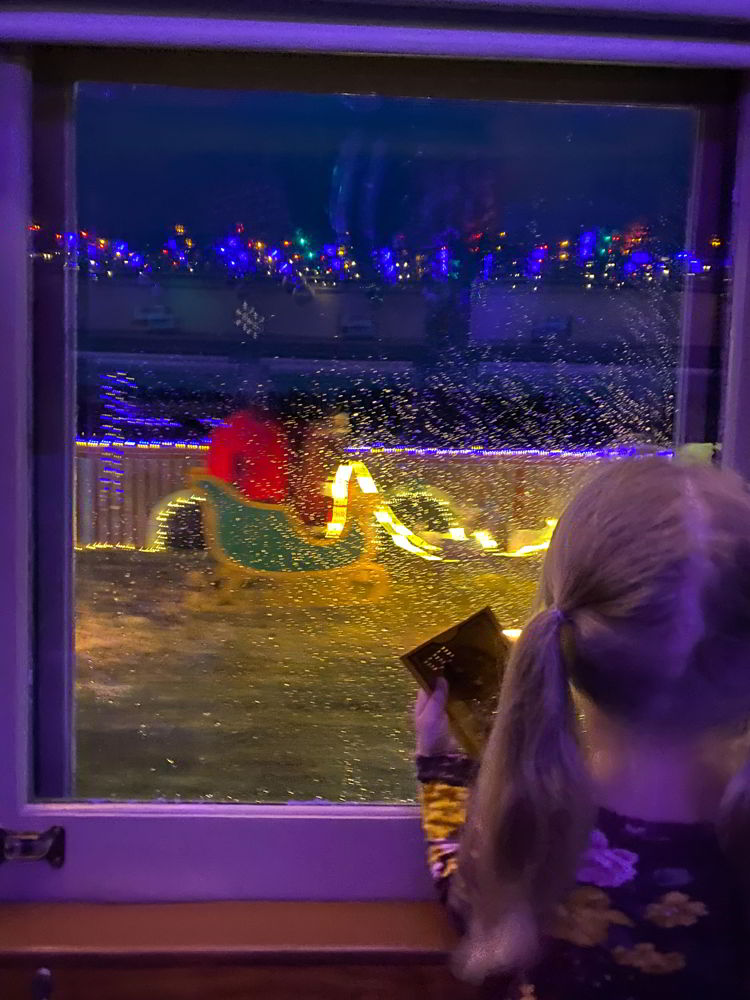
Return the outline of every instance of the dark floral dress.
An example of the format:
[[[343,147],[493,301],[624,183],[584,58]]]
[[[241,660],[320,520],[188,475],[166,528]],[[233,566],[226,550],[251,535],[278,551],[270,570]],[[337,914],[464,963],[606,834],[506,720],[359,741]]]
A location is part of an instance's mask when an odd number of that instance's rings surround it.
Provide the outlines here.
[[[556,922],[546,939],[542,959],[521,976],[501,977],[486,981],[482,995],[499,1000],[737,1000],[748,996],[744,966],[747,955],[737,887],[710,824],[641,822],[602,809],[578,871],[577,884],[559,907]],[[417,757],[428,865],[441,899],[447,904],[451,877],[456,869],[457,848],[476,765],[461,755]]]

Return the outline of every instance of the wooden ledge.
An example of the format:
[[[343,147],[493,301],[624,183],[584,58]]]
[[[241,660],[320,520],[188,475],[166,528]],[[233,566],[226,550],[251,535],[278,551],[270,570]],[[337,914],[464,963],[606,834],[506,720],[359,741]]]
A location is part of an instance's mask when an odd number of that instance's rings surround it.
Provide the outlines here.
[[[31,962],[144,964],[191,963],[246,963],[335,961],[442,962],[455,943],[455,935],[446,914],[436,902],[209,902],[162,904],[17,903],[0,905],[0,967]]]

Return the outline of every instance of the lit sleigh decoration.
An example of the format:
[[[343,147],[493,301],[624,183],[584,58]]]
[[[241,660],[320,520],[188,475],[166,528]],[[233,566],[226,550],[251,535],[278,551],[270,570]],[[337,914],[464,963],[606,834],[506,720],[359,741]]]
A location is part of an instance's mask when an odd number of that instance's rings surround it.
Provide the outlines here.
[[[190,603],[233,604],[252,585],[264,583],[287,592],[294,603],[331,605],[377,599],[388,588],[390,560],[381,558],[387,553],[433,565],[497,556],[512,558],[536,554],[546,548],[555,522],[551,521],[531,538],[518,539],[513,549],[503,550],[489,530],[464,526],[449,500],[429,485],[404,487],[385,497],[362,458],[340,453],[341,422],[310,424],[304,442],[292,453],[285,428],[260,407],[234,413],[213,432],[203,467],[189,470],[189,488],[165,498],[156,512],[152,545],[157,551],[180,546],[174,533],[187,516],[194,537],[211,557],[212,573],[194,571],[192,583],[200,585]],[[325,470],[333,465],[334,472],[325,482]]]
[[[333,536],[324,535],[304,524],[288,504],[270,504],[249,500],[230,484],[200,469],[191,472],[193,492],[201,497],[206,546],[217,565],[215,595],[221,603],[232,603],[250,583],[267,583],[286,591],[293,603],[354,603],[378,599],[388,586],[388,572],[375,561],[377,545],[373,528],[373,497],[365,491],[357,491],[351,502],[352,515],[345,527]]]
[[[250,500],[230,484],[202,469],[191,470],[191,501],[201,500],[205,543],[217,566],[214,596],[220,604],[234,603],[251,582],[264,582],[286,589],[288,597],[295,603],[353,603],[376,600],[386,591],[389,581],[387,569],[376,562],[378,543],[375,529],[379,526],[399,549],[428,561],[442,561],[440,550],[404,525],[384,500],[366,466],[359,461],[340,463],[325,492],[332,498],[332,514],[323,531],[305,525],[288,503],[270,504]],[[203,603],[198,597],[192,603]]]
[[[351,483],[353,477],[362,491],[379,495],[374,507],[374,520],[396,546],[409,554],[431,562],[457,561],[455,556],[446,554],[445,547],[428,541],[417,531],[410,528],[399,519],[392,508],[379,493],[374,480],[362,460],[340,464],[326,491],[333,498],[333,513],[325,531],[329,537],[339,536],[346,527]],[[506,558],[517,558],[538,555],[547,549],[557,521],[551,518],[546,520],[543,529],[516,533],[516,545],[506,550],[502,549],[490,531],[482,529],[469,530],[460,523],[449,504],[442,502],[443,510],[451,522],[443,534],[446,543],[471,543],[483,553]]]
[[[332,501],[332,511],[323,533],[304,524],[288,503],[270,504],[249,500],[230,484],[200,468],[191,471],[192,500],[201,499],[206,545],[218,568],[213,595],[220,604],[234,603],[251,582],[264,582],[286,589],[293,603],[353,603],[376,600],[386,591],[389,581],[387,569],[376,561],[378,542],[377,527],[393,545],[410,556],[430,563],[455,562],[442,547],[431,543],[402,522],[380,492],[365,463],[357,460],[340,463],[325,488]],[[483,553],[513,558],[531,555],[546,549],[555,523],[550,520],[538,540],[529,542],[512,551],[502,551],[488,530],[469,533],[458,524],[450,528],[447,536],[453,541],[476,545]]]
[[[287,597],[292,603],[335,605],[377,599],[389,585],[388,571],[376,561],[378,542],[375,529],[376,490],[370,477],[361,475],[346,484],[352,490],[347,505],[350,515],[340,531],[330,534],[308,505],[311,493],[321,496],[323,512],[326,507],[321,479],[310,479],[308,492],[292,488],[289,445],[283,428],[266,414],[251,411],[234,413],[213,435],[204,466],[189,471],[189,491],[167,499],[160,516],[162,547],[167,548],[170,519],[179,514],[176,503],[199,506],[202,542],[211,558],[211,573],[197,571],[191,575],[199,590],[190,595],[193,606],[241,604],[248,591],[265,585],[272,588],[274,603]]]

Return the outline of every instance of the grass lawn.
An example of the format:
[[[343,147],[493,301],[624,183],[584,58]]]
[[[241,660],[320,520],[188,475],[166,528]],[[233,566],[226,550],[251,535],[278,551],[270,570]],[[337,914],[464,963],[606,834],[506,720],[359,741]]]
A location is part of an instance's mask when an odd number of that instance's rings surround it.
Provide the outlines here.
[[[189,606],[197,575],[209,572],[209,558],[203,553],[155,553],[89,549],[77,554],[77,721],[77,796],[84,798],[279,802],[307,800],[404,802],[414,800],[412,707],[416,684],[398,659],[400,653],[489,603],[505,627],[521,623],[533,594],[536,566],[523,560],[478,559],[475,563],[430,564],[408,557],[392,559],[389,590],[378,603],[324,607],[294,603],[273,585],[249,587],[236,608],[195,610]]]

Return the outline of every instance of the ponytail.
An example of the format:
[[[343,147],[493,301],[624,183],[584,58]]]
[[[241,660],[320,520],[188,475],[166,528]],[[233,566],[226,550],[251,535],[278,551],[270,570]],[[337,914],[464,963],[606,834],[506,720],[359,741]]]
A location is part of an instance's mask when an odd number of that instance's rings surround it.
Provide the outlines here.
[[[478,983],[492,972],[522,967],[536,956],[540,934],[575,875],[578,858],[586,845],[593,821],[592,797],[578,740],[576,717],[561,645],[562,630],[569,627],[560,611],[551,607],[538,613],[527,625],[516,643],[501,691],[497,714],[483,758],[461,849],[454,893],[457,908],[465,910],[469,930],[456,955],[456,971],[461,977]]]

